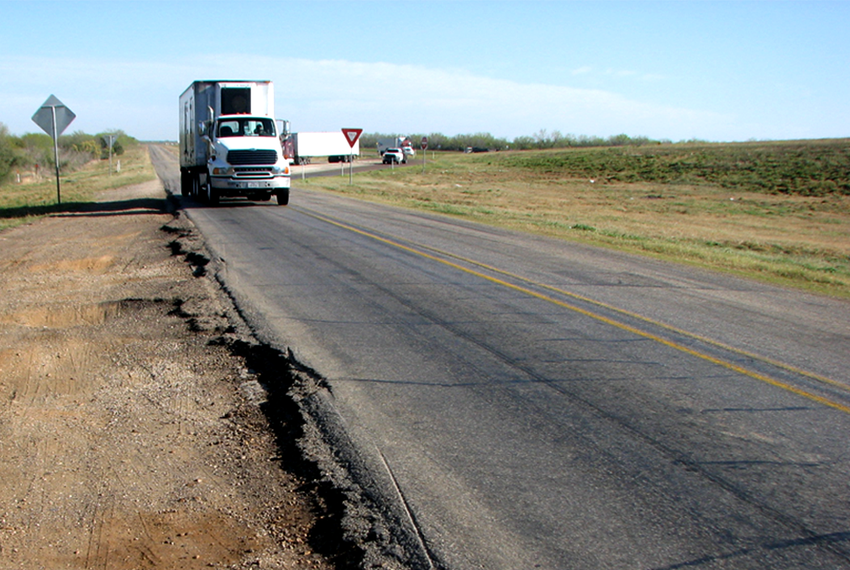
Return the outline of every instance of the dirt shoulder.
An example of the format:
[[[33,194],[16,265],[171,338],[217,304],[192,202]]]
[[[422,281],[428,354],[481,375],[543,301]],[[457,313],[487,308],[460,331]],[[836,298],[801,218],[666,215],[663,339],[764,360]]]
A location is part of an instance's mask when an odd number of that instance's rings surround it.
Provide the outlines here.
[[[334,542],[330,509],[316,484],[289,467],[301,461],[296,452],[280,445],[281,433],[292,428],[282,416],[274,426],[264,410],[267,395],[257,378],[250,341],[235,326],[228,303],[211,279],[197,277],[203,273],[203,255],[194,250],[192,224],[165,211],[165,193],[158,181],[109,192],[90,211],[50,217],[0,234],[0,481],[0,567],[10,569],[79,569],[336,568],[350,565],[343,545]]]

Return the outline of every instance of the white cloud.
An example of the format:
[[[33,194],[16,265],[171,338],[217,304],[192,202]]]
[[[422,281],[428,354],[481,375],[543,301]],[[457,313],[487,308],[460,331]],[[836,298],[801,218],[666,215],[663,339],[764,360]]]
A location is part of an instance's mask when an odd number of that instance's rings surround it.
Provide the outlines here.
[[[49,94],[55,94],[78,115],[69,129],[93,133],[117,127],[143,140],[176,138],[178,96],[194,79],[272,79],[275,83],[277,116],[291,120],[295,130],[335,130],[344,126],[363,127],[368,132],[428,133],[441,132],[448,135],[481,131],[508,138],[532,134],[543,128],[567,133],[605,136],[621,133],[674,139],[695,137],[716,138],[718,125],[731,123],[731,118],[712,113],[640,102],[612,92],[542,84],[526,84],[474,75],[462,70],[428,68],[411,65],[230,55],[208,56],[184,59],[179,63],[100,59],[0,57],[0,73],[5,78],[0,88],[0,120],[17,134],[39,130],[29,119]],[[581,68],[573,73],[587,73],[591,68]]]

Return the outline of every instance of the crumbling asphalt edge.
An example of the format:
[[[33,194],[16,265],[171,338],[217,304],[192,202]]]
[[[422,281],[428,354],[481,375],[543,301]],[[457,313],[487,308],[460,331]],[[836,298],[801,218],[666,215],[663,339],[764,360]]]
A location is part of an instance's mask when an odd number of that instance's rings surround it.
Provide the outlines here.
[[[315,371],[297,361],[290,349],[279,345],[264,332],[263,317],[256,312],[229,287],[224,278],[223,262],[206,243],[173,194],[168,191],[170,207],[176,217],[162,228],[172,236],[169,246],[173,255],[182,257],[191,267],[195,277],[211,279],[217,286],[230,328],[216,342],[226,345],[233,353],[245,359],[265,391],[267,400],[262,409],[274,430],[283,460],[280,465],[302,479],[320,499],[323,512],[310,538],[311,547],[324,555],[341,569],[430,569],[439,567],[428,550],[389,470],[378,449],[354,435],[336,409],[332,392],[326,380]]]

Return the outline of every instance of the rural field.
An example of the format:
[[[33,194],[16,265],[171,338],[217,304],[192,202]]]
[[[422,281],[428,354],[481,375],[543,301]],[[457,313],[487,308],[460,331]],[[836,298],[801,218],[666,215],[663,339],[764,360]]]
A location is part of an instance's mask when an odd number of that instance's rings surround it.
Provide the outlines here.
[[[293,180],[293,185],[330,190],[355,197],[450,215],[508,228],[629,251],[748,276],[768,282],[850,299],[850,139],[735,143],[697,143],[485,153],[475,154],[428,152],[424,172],[421,152],[405,167],[355,174],[352,185],[346,176]]]
[[[469,154],[428,151],[424,172],[421,151],[406,167],[356,173],[350,185],[347,170],[342,177],[293,178],[293,186],[329,190],[355,197],[450,215],[508,228],[629,251],[752,277],[764,281],[850,299],[850,139],[822,140],[736,143],[696,143],[497,152]],[[121,171],[109,175],[109,161],[99,160],[61,178],[62,206],[56,206],[56,184],[52,171],[42,171],[41,181],[0,186],[0,229],[25,223],[42,215],[83,208],[101,191],[155,178],[145,145],[132,145],[121,158]],[[372,158],[366,150],[362,159]]]
[[[109,160],[91,160],[82,168],[69,173],[60,170],[60,183],[61,205],[57,205],[57,189],[55,173],[52,166],[42,169],[37,179],[28,171],[24,183],[20,184],[10,182],[0,186],[0,230],[28,223],[44,215],[85,209],[86,205],[94,201],[99,192],[148,181],[155,179],[156,175],[149,159],[147,147],[143,145],[131,145],[121,157],[114,157],[111,174]]]

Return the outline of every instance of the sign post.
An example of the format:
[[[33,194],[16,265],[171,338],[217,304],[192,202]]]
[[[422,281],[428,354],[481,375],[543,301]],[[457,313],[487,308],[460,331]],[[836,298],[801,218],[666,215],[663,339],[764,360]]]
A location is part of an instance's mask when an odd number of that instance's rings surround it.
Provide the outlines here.
[[[342,131],[351,149],[349,156],[349,184],[352,185],[353,175],[353,147],[359,138],[363,131],[363,129],[357,128],[342,128]]]
[[[109,152],[109,173],[111,177],[113,171],[112,166],[113,162],[112,157],[114,144],[116,139],[117,139],[117,135],[106,135],[102,137],[108,146]],[[119,171],[120,169],[120,160],[119,162]]]
[[[426,157],[426,150],[428,145],[428,141],[427,137],[423,136],[421,140],[421,148],[423,156],[423,174],[425,173]]]
[[[57,190],[57,203],[61,204],[61,197],[59,171],[58,144],[58,137],[75,118],[75,114],[53,95],[51,95],[33,116],[32,120],[45,131],[48,135],[52,136],[54,143],[54,153]]]

